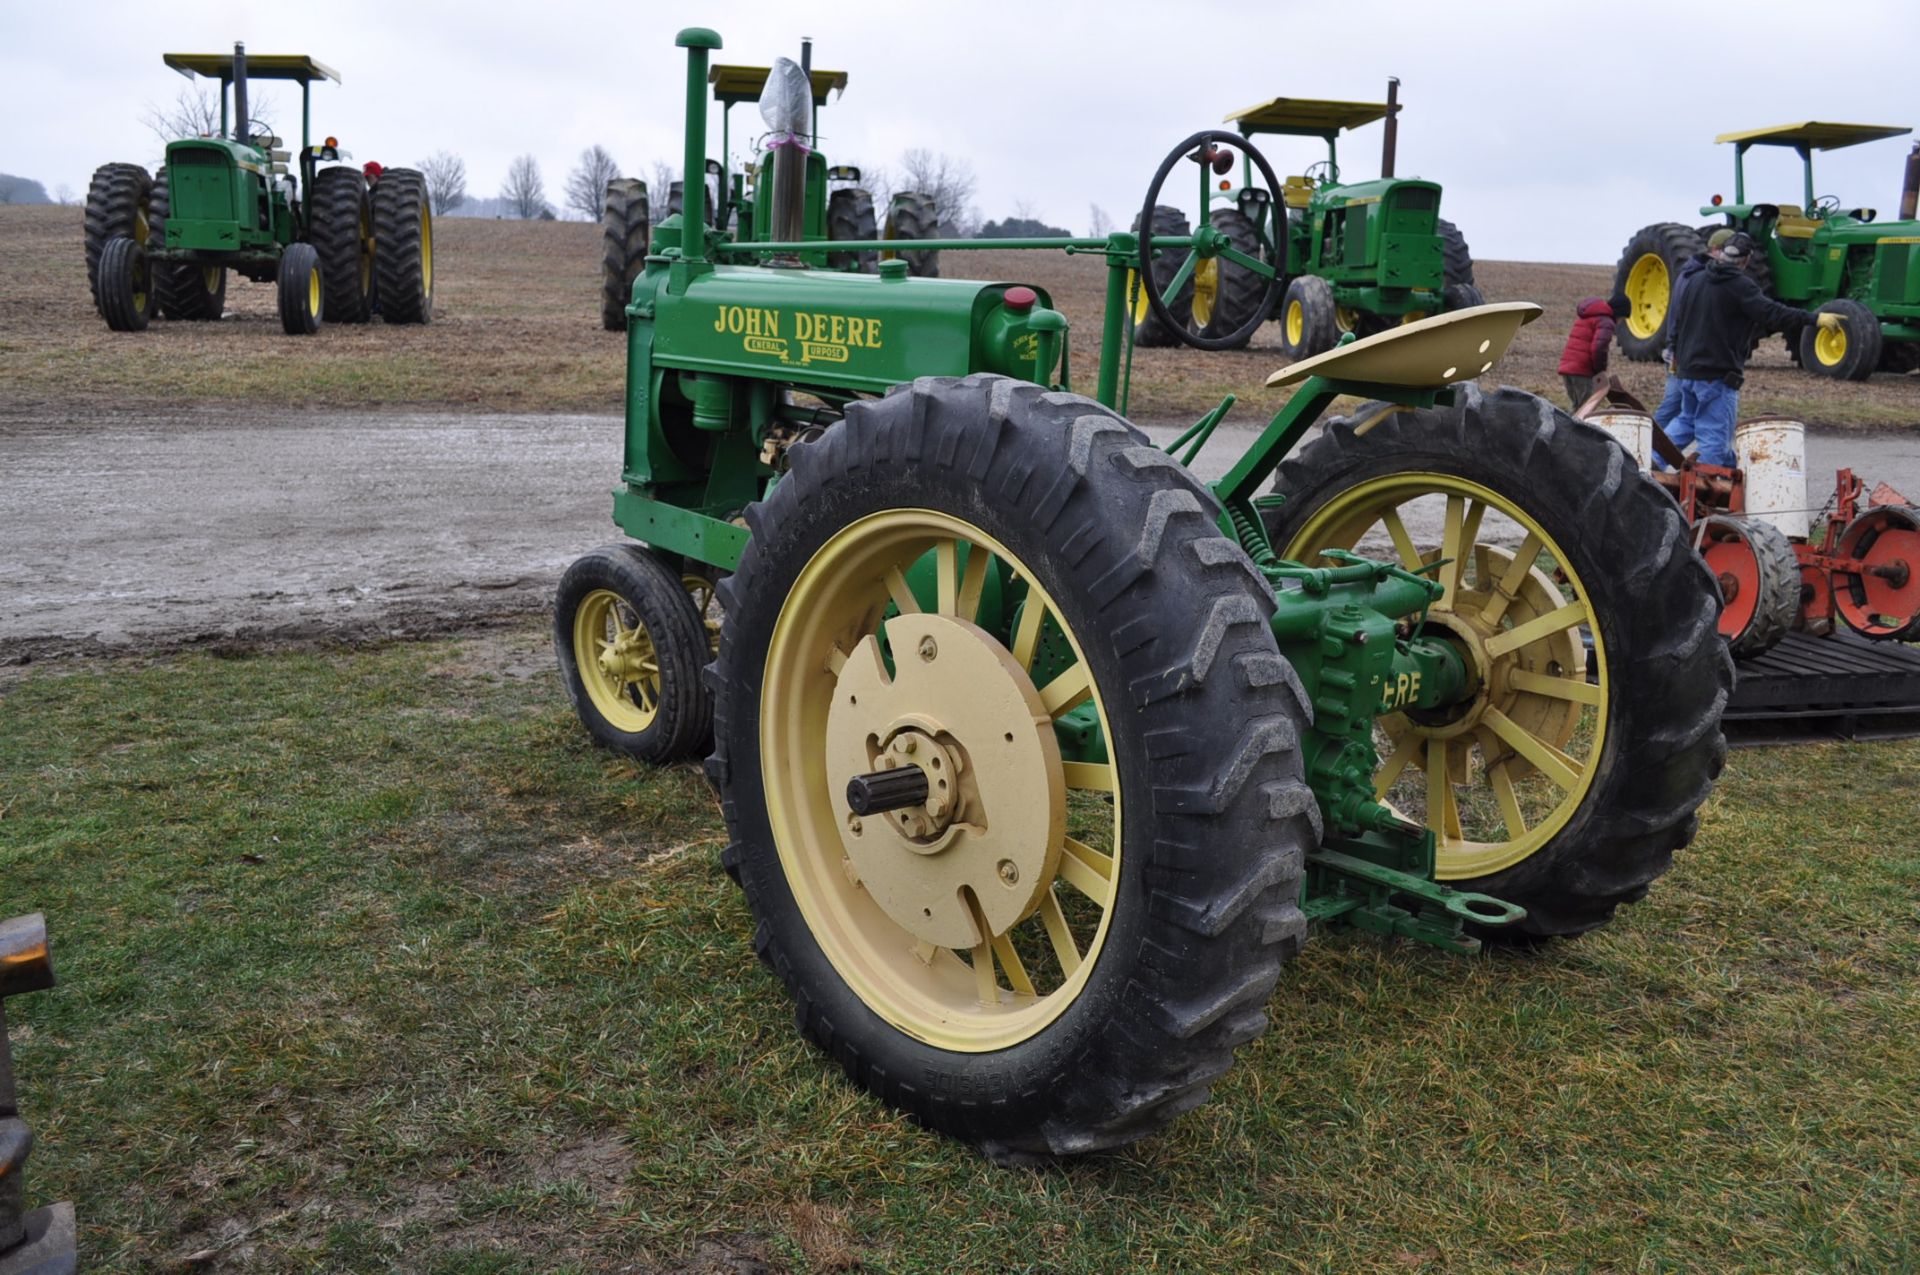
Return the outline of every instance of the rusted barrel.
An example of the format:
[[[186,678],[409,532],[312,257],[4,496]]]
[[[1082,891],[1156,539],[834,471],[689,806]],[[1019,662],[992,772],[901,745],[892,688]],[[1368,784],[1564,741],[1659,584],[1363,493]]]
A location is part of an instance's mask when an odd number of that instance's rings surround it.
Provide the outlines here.
[[[24,1167],[32,1146],[31,1130],[20,1116],[5,1014],[6,998],[51,988],[55,983],[43,916],[36,913],[0,922],[0,1275],[71,1275],[77,1263],[74,1213],[70,1204],[60,1203],[28,1213],[25,1208]]]
[[[1768,415],[1738,422],[1733,435],[1738,467],[1743,471],[1746,516],[1770,522],[1790,539],[1807,539],[1810,528],[1805,461],[1805,425],[1800,421],[1784,416]]]

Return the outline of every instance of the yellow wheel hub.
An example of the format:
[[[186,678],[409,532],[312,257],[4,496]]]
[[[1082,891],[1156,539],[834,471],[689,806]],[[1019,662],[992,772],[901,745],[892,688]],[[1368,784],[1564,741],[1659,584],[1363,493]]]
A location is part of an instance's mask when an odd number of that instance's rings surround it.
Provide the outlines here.
[[[1629,269],[1624,291],[1632,307],[1626,322],[1629,331],[1638,338],[1649,339],[1656,335],[1665,323],[1671,292],[1671,278],[1665,261],[1657,253],[1645,253]]]
[[[1343,334],[1357,330],[1360,318],[1360,312],[1348,306],[1336,306],[1335,315],[1336,326],[1338,331]]]
[[[1369,480],[1341,493],[1314,514],[1286,548],[1285,557],[1310,563],[1331,548],[1392,553],[1411,571],[1447,559],[1436,575],[1447,591],[1430,610],[1425,632],[1451,641],[1466,659],[1475,691],[1466,702],[1444,710],[1395,713],[1378,721],[1375,738],[1385,759],[1375,779],[1375,796],[1435,830],[1439,879],[1480,878],[1532,856],[1568,825],[1589,789],[1604,747],[1609,686],[1604,646],[1589,595],[1556,543],[1517,504],[1479,484],[1449,474],[1410,472]],[[1588,640],[1596,656],[1597,681],[1586,675]]]
[[[210,294],[218,292],[221,284],[225,268],[218,266],[204,266],[202,270],[203,287]]]
[[[1193,318],[1197,325],[1203,327],[1210,323],[1217,300],[1219,281],[1219,262],[1217,258],[1208,258],[1197,262],[1193,277],[1194,291],[1191,306]]]
[[[1815,356],[1823,366],[1831,367],[1839,365],[1845,359],[1848,349],[1847,335],[1844,327],[1837,329],[1818,329],[1814,342]]]
[[[309,315],[320,315],[322,296],[322,285],[320,272],[317,267],[309,272],[308,295]]]
[[[1285,327],[1286,339],[1290,345],[1297,348],[1303,339],[1304,331],[1304,309],[1301,302],[1297,299],[1287,302],[1285,313]]]
[[[1077,638],[1023,562],[975,526],[937,510],[901,509],[873,514],[839,531],[804,566],[783,605],[766,657],[759,728],[766,809],[783,871],[808,927],[837,972],[868,1007],[905,1034],[943,1049],[980,1053],[1007,1047],[1042,1031],[1082,993],[1106,938],[1120,867],[1120,792],[1115,770],[1105,763],[1063,762],[1053,724],[1059,717],[1089,703],[1107,739],[1113,737]],[[929,782],[924,804],[861,818],[847,804],[847,783],[854,775],[919,766]],[[997,563],[1011,573],[1010,597],[1025,589],[1009,633],[998,636],[977,624],[987,574]],[[908,573],[933,584],[921,595],[906,583]],[[1065,657],[1040,664],[1043,649]]]
[[[614,591],[603,589],[587,594],[575,612],[572,636],[574,661],[592,706],[607,722],[622,732],[639,733],[651,725],[657,713],[660,695],[660,669],[651,638],[633,606]]]

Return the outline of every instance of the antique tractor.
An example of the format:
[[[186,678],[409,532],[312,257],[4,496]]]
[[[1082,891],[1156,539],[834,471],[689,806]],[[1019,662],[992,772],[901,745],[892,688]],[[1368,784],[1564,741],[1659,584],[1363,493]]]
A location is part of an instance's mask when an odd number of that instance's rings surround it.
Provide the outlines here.
[[[1724,220],[1695,228],[1673,222],[1645,226],[1629,240],[1616,269],[1615,292],[1624,291],[1634,308],[1616,330],[1619,347],[1631,360],[1659,359],[1668,343],[1667,320],[1674,279],[1685,262],[1705,249],[1705,238],[1722,225],[1747,232],[1761,247],[1748,271],[1768,294],[1788,304],[1841,315],[1845,324],[1831,332],[1809,327],[1788,351],[1801,366],[1838,380],[1864,380],[1878,370],[1905,372],[1920,368],[1920,221],[1915,220],[1920,190],[1920,144],[1906,160],[1898,221],[1879,222],[1874,208],[1845,208],[1836,196],[1816,196],[1811,154],[1906,134],[1906,127],[1809,122],[1721,135],[1715,141],[1734,145],[1734,200],[1729,205],[1717,194],[1698,212]],[[1744,167],[1746,152],[1754,146],[1790,147],[1802,160],[1804,205],[1747,201]]]
[[[1290,358],[1305,358],[1330,350],[1347,332],[1368,336],[1391,326],[1482,303],[1468,246],[1456,225],[1438,216],[1442,189],[1436,182],[1395,178],[1398,80],[1390,80],[1384,104],[1280,97],[1226,116],[1242,137],[1269,135],[1320,138],[1327,146],[1326,159],[1278,182],[1243,146],[1240,180],[1234,183],[1229,150],[1215,154],[1212,174],[1203,174],[1196,223],[1177,205],[1156,203],[1134,224],[1158,237],[1184,238],[1194,223],[1221,239],[1219,255],[1196,257],[1189,277],[1181,254],[1163,251],[1153,259],[1152,285],[1135,304],[1136,342],[1143,345],[1197,344],[1206,349],[1236,348],[1251,339],[1250,316],[1281,320],[1283,349]],[[1342,183],[1337,150],[1338,135],[1384,119],[1381,176],[1375,181]],[[1164,307],[1152,306],[1151,294],[1173,290]]]
[[[818,147],[817,112],[832,95],[845,94],[848,73],[811,68],[811,41],[805,41],[800,62],[784,73],[786,97],[767,124],[783,142],[767,148],[746,172],[729,171],[732,106],[761,101],[774,67],[715,65],[708,71],[713,100],[721,106],[722,138],[719,158],[706,160],[704,172],[715,184],[705,188],[703,207],[710,223],[742,241],[801,240],[822,244],[838,241],[919,240],[937,237],[940,214],[930,193],[903,190],[890,196],[884,222],[877,221],[874,199],[856,166],[830,164]],[[606,330],[625,331],[633,281],[644,267],[651,243],[651,206],[645,181],[621,177],[608,183],[602,215],[602,324]],[[915,276],[936,277],[939,273],[938,251],[917,250],[830,251],[812,247],[799,258],[814,266],[873,273],[879,260],[902,256]],[[792,164],[805,193],[794,208],[796,224],[776,227],[762,193],[773,190],[775,163]],[[686,182],[672,182],[666,214],[682,215]]]
[[[682,220],[665,219],[630,296],[625,457],[612,514],[632,540],[594,550],[564,572],[554,609],[558,665],[583,724],[605,746],[657,764],[706,753],[731,839],[720,859],[753,910],[755,949],[793,994],[803,1032],[882,1099],[1002,1160],[1068,1154],[1131,1142],[1198,1104],[1265,1021],[1264,1005],[1312,920],[1459,950],[1586,932],[1641,895],[1687,841],[1724,753],[1718,718],[1733,672],[1713,626],[1719,598],[1674,506],[1610,437],[1527,394],[1475,385],[1538,306],[1476,306],[1356,341],[1275,375],[1296,389],[1253,446],[1210,486],[1186,468],[1232,405],[1231,395],[1163,451],[1121,415],[1129,284],[1156,251],[1220,255],[1208,235],[990,241],[1101,257],[1107,297],[1093,396],[1075,392],[1067,321],[1037,286],[910,277],[898,260],[869,275],[808,268],[813,240],[732,242],[710,229],[693,179]],[[703,81],[716,33],[689,28],[686,172],[697,179],[706,161]],[[1288,459],[1309,426],[1344,393],[1375,400]],[[1266,168],[1249,143],[1204,132],[1175,147],[1160,175],[1230,143]],[[775,169],[769,205],[786,216],[805,190]]]
[[[172,140],[155,175],[130,162],[102,165],[92,177],[86,206],[85,247],[89,281],[97,308],[113,330],[144,331],[154,313],[175,320],[218,320],[224,311],[228,270],[256,281],[277,283],[280,322],[288,334],[311,334],[322,322],[365,323],[377,312],[388,323],[427,323],[433,308],[432,217],[425,180],[416,170],[368,164],[364,170],[337,162],[346,157],[332,136],[315,146],[309,137],[312,82],[339,79],[338,73],[304,55],[253,55],[237,42],[233,54],[167,54],[163,62],[190,79],[197,75],[220,80],[219,135]],[[293,172],[281,141],[249,116],[248,86],[256,80],[289,80],[301,87],[302,143]]]

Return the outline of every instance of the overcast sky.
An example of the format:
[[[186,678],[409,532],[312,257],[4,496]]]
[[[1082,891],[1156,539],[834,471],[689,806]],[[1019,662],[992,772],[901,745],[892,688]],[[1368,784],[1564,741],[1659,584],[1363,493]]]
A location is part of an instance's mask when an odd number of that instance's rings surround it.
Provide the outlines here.
[[[1460,224],[1479,258],[1611,262],[1635,228],[1653,220],[1699,221],[1695,209],[1717,191],[1731,198],[1731,148],[1713,145],[1715,133],[1807,119],[1909,125],[1919,113],[1920,6],[1896,0],[1852,0],[1840,10],[1748,0],[1703,27],[1689,20],[1716,9],[1667,3],[1418,3],[1411,0],[1027,2],[733,0],[729,3],[463,3],[333,0],[324,5],[203,0],[72,0],[54,4],[0,0],[0,169],[83,193],[94,165],[118,159],[152,164],[160,147],[138,120],[150,105],[169,103],[186,81],[160,64],[163,51],[219,51],[244,38],[253,53],[307,53],[343,73],[344,84],[315,87],[315,135],[336,134],[357,159],[407,164],[443,147],[466,159],[471,194],[496,194],[512,156],[537,156],[553,201],[582,147],[602,143],[633,176],[680,152],[684,60],[672,37],[684,25],[712,25],[726,40],[717,60],[762,65],[815,37],[815,66],[851,72],[849,93],[822,113],[823,150],[836,162],[888,163],[914,145],[962,156],[977,170],[981,214],[1001,218],[1025,200],[1042,219],[1084,233],[1092,203],[1126,225],[1164,151],[1231,110],[1279,95],[1378,100],[1388,74],[1401,77],[1400,172],[1444,183],[1443,212]],[[1907,138],[1816,157],[1819,190],[1894,216]],[[1798,165],[1789,152],[1756,152],[1749,195],[1798,201]],[[1381,126],[1370,126],[1342,146],[1347,178],[1376,176]],[[1268,138],[1268,157],[1283,176],[1319,157],[1317,141]],[[297,95],[274,114],[284,136],[298,130]],[[736,150],[758,117],[736,108]]]

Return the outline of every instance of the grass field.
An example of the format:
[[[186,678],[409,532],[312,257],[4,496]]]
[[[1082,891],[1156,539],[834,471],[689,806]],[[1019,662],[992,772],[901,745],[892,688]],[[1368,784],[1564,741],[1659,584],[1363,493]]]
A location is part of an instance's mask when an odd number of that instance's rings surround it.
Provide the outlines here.
[[[12,403],[96,401],[103,411],[195,399],[277,406],[414,406],[522,411],[620,411],[624,373],[623,338],[599,326],[599,231],[591,224],[444,219],[436,226],[437,319],[425,328],[330,326],[313,339],[287,338],[279,329],[270,285],[230,282],[230,322],[210,325],[158,321],[146,334],[112,334],[94,312],[86,291],[79,208],[0,207],[0,379]],[[1131,414],[1144,421],[1196,415],[1214,406],[1228,389],[1242,396],[1244,416],[1276,410],[1288,392],[1265,390],[1263,379],[1282,363],[1276,325],[1268,324],[1245,352],[1137,351]],[[1884,426],[1920,423],[1920,377],[1880,374],[1863,384],[1839,384],[1792,368],[1779,339],[1771,339],[1754,362],[1740,403],[1744,414],[1784,413],[1820,426]],[[1604,267],[1484,261],[1476,270],[1490,300],[1537,300],[1547,314],[1522,332],[1508,358],[1486,380],[1519,386],[1561,400],[1558,357],[1579,298],[1607,292],[1612,274]],[[1025,280],[1046,288],[1074,325],[1075,386],[1092,391],[1104,290],[1104,265],[1094,257],[1003,251],[944,253],[943,270],[950,276]],[[1635,393],[1657,399],[1663,369],[1616,359],[1616,369]]]
[[[1920,792],[1920,742],[1737,752],[1676,869],[1609,929],[1535,954],[1464,959],[1343,934],[1311,942],[1269,1006],[1273,1024],[1203,1109],[1133,1150],[1044,1171],[1001,1171],[881,1108],[797,1038],[786,998],[751,956],[745,905],[715,862],[723,831],[697,767],[648,772],[590,748],[558,689],[544,632],[530,625],[478,637],[347,651],[220,658],[211,653],[10,674],[0,685],[0,913],[46,909],[63,986],[11,1003],[25,1107],[40,1139],[27,1178],[32,1199],[76,1199],[89,1270],[746,1271],[1893,1271],[1920,1266],[1920,863],[1908,817]]]

